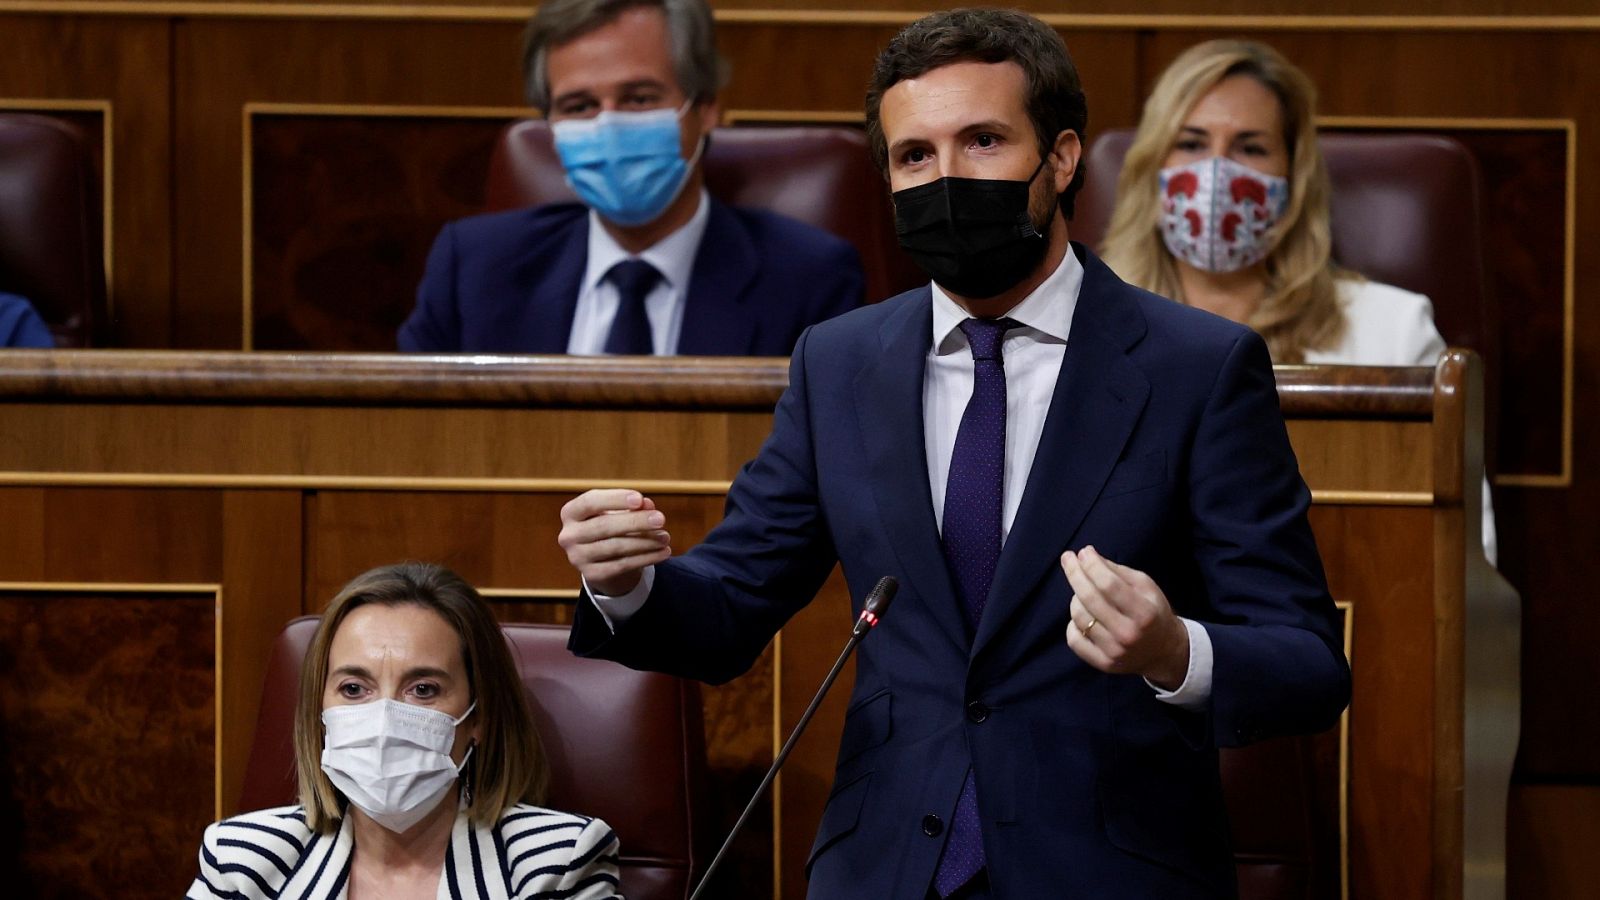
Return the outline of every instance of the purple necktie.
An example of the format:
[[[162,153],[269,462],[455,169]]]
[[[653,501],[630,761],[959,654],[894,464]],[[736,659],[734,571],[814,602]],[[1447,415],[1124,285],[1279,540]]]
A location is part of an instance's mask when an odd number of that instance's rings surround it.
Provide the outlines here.
[[[1020,324],[1010,319],[968,319],[959,325],[969,342],[974,361],[974,389],[962,416],[950,462],[942,522],[943,549],[957,585],[969,623],[975,631],[982,614],[1001,550],[1006,426],[1006,387],[1001,347],[1006,331]],[[966,884],[985,864],[974,779],[969,769],[954,813],[948,837],[933,881],[939,896],[947,897]]]
[[[619,302],[604,348],[605,353],[618,354],[649,355],[653,353],[653,341],[650,323],[646,311],[645,299],[661,278],[661,273],[649,263],[641,259],[627,259],[615,264],[604,277],[617,287]]]

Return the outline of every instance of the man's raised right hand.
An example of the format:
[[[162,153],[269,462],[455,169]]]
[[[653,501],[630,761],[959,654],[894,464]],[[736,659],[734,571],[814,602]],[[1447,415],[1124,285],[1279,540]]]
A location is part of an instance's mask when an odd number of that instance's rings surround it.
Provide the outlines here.
[[[579,571],[590,591],[608,596],[623,596],[639,584],[642,569],[666,560],[671,554],[669,533],[665,530],[665,517],[652,500],[637,491],[626,489],[598,489],[588,491],[565,504],[560,511],[562,526],[558,539],[569,561]]]

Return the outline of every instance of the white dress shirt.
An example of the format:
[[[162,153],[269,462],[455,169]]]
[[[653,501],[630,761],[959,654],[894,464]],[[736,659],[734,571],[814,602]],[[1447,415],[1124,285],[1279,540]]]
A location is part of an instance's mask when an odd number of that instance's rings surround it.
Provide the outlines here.
[[[590,211],[586,269],[581,283],[567,350],[569,354],[597,355],[602,353],[620,302],[617,286],[604,279],[614,264],[637,257],[649,263],[663,276],[645,299],[647,317],[650,322],[654,355],[663,356],[676,354],[683,320],[685,303],[694,261],[704,235],[709,215],[709,197],[702,188],[696,211],[688,222],[639,254],[631,254],[619,245],[606,229],[597,212]]]
[[[1006,454],[1003,479],[1002,541],[1008,537],[1041,439],[1045,420],[1062,365],[1083,276],[1083,267],[1070,250],[1059,267],[1035,290],[1005,315],[1025,326],[1008,331],[1001,346],[1006,380]],[[923,395],[925,450],[935,517],[941,530],[948,471],[961,418],[974,388],[974,364],[965,335],[957,326],[970,316],[937,285],[932,284],[932,343],[926,361]],[[1184,682],[1173,692],[1151,685],[1158,699],[1188,709],[1203,709],[1210,700],[1214,652],[1207,631],[1196,622],[1181,618],[1189,637],[1189,667]],[[654,580],[653,566],[643,570],[640,584],[623,596],[592,595],[600,612],[614,631],[643,606]]]

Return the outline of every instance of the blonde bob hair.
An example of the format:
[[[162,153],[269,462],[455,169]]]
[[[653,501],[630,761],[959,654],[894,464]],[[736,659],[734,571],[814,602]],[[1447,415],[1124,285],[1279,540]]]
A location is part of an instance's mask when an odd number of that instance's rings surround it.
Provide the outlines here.
[[[1206,93],[1228,77],[1243,75],[1258,81],[1278,98],[1289,160],[1289,201],[1265,261],[1267,286],[1264,298],[1248,324],[1265,338],[1275,362],[1303,362],[1305,350],[1329,348],[1341,335],[1346,323],[1337,297],[1336,279],[1360,277],[1337,268],[1332,262],[1328,173],[1316,138],[1315,87],[1307,75],[1266,44],[1240,40],[1212,40],[1187,49],[1164,71],[1144,107],[1142,118],[1119,175],[1115,208],[1102,251],[1108,264],[1125,280],[1162,295],[1184,301],[1175,263],[1159,232],[1160,203],[1158,177],[1190,111]]]
[[[411,562],[374,568],[345,585],[327,606],[303,662],[293,738],[298,782],[298,797],[311,828],[324,834],[334,832],[347,802],[320,768],[325,737],[321,717],[331,642],[348,613],[364,605],[415,605],[437,612],[459,635],[461,651],[483,736],[462,773],[462,784],[470,787],[469,817],[475,824],[493,823],[518,802],[541,804],[548,780],[548,765],[529,710],[525,693],[504,634],[476,590],[450,570],[438,565]]]

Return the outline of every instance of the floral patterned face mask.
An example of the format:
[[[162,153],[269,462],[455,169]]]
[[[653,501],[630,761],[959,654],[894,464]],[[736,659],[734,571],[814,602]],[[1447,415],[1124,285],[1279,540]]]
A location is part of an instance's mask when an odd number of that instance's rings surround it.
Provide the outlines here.
[[[1172,254],[1200,270],[1219,273],[1234,272],[1256,264],[1266,256],[1275,241],[1274,229],[1288,204],[1288,180],[1282,177],[1264,174],[1226,157],[1217,156],[1185,165],[1166,168],[1158,173],[1161,208],[1159,226],[1166,246]]]

